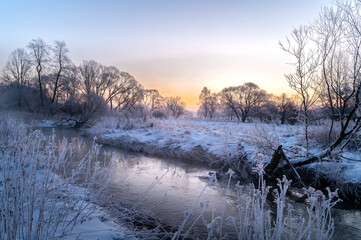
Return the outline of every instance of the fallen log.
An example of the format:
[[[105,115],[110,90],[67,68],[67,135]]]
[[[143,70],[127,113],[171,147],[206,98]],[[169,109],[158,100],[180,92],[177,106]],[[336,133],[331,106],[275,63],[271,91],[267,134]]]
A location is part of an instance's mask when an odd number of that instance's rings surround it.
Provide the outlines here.
[[[307,188],[300,175],[297,171],[296,169],[290,161],[289,161],[282,148],[282,146],[281,144],[273,154],[272,158],[269,164],[264,169],[266,174],[269,175],[283,175],[282,172],[278,171],[280,170],[279,167],[284,161],[286,166],[287,165],[289,169],[291,169],[300,183],[306,188]]]
[[[278,167],[283,161],[282,155],[283,151],[282,149],[282,145],[280,145],[274,152],[272,156],[272,158],[270,162],[265,168],[265,173],[269,175],[273,175]]]

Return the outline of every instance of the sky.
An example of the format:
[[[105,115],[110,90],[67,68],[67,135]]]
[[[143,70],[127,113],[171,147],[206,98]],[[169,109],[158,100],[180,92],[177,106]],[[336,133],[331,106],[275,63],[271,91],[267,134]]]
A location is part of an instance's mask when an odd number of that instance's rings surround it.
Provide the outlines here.
[[[95,60],[105,65],[114,66],[131,74],[147,89],[158,89],[163,96],[180,96],[186,103],[189,108],[196,108],[199,95],[204,85],[214,93],[230,86],[237,86],[247,82],[253,82],[266,91],[274,94],[293,93],[283,75],[292,72],[292,58],[280,49],[279,42],[285,39],[291,32],[293,28],[310,23],[317,17],[322,6],[331,6],[332,0],[203,0],[144,0],[94,1],[90,0],[34,1],[0,0],[0,68],[2,69],[11,51],[20,47],[25,47],[31,39],[41,38],[50,45],[56,40],[64,40],[70,51],[70,57],[77,66],[83,60]]]

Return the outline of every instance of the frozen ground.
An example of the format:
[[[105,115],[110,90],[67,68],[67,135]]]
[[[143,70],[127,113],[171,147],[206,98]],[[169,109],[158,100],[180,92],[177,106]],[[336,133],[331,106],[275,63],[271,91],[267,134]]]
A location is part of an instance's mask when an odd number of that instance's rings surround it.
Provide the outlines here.
[[[246,157],[246,163],[237,167],[250,170],[258,160],[266,163],[270,160],[274,151],[280,144],[291,161],[304,156],[306,152],[303,130],[303,126],[276,125],[261,123],[247,123],[193,120],[163,120],[151,119],[146,122],[135,120],[121,121],[114,117],[101,119],[96,125],[86,131],[86,133],[96,137],[100,143],[118,146],[136,151],[163,156],[193,159],[205,162],[222,162],[231,161]],[[307,167],[317,169],[320,174],[324,174],[333,180],[337,180],[337,187],[341,187],[345,184],[353,183],[357,184],[361,182],[361,162],[352,160],[360,159],[360,147],[355,150],[345,150],[342,155],[350,159],[340,158],[330,162],[314,163]],[[311,126],[310,131],[310,153],[316,153],[322,151],[325,147],[323,138],[329,133],[321,126]]]

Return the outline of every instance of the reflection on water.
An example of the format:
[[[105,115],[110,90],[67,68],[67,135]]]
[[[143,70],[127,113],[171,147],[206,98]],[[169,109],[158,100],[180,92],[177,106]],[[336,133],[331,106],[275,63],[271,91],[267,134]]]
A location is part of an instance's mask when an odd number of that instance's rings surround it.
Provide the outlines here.
[[[168,159],[160,159],[152,157],[148,157],[141,154],[134,154],[118,150],[119,155],[116,163],[110,188],[115,199],[121,199],[127,207],[132,207],[138,203],[139,199],[154,181],[156,177],[164,176],[149,192],[145,197],[145,201],[136,208],[142,210],[151,211],[155,216],[171,226],[177,227],[183,219],[183,212],[191,208],[208,181],[208,173],[214,169],[200,164]],[[205,214],[209,222],[211,218],[211,211],[214,209],[221,210],[223,203],[226,189],[226,185],[225,181],[220,181],[218,186],[212,186],[205,191],[200,200],[201,203],[209,199],[209,207]],[[235,192],[231,192],[231,196],[227,201],[228,206],[225,210],[225,216],[234,215],[237,211],[234,201],[236,198]],[[206,233],[206,228],[201,220],[196,226],[201,232]],[[196,216],[200,208],[198,203],[194,216]],[[117,150],[108,146],[107,150]],[[219,212],[215,212],[216,216],[222,214]],[[233,231],[231,227],[226,230]]]
[[[214,169],[209,167],[204,164],[172,159],[161,159],[112,147],[103,147],[102,150],[116,152],[118,155],[109,189],[113,195],[114,201],[120,201],[128,207],[132,207],[136,205],[138,210],[145,210],[169,225],[177,227],[182,221],[184,216],[183,212],[191,208],[200,193],[208,181],[208,173]],[[359,210],[346,210],[334,209],[335,229],[334,239],[361,239],[361,215]],[[202,196],[201,201],[209,200],[209,206],[205,214],[209,223],[211,218],[212,210],[216,209],[215,216],[220,215],[226,190],[227,179],[222,179],[218,184],[207,189]],[[59,139],[64,137],[71,138],[75,137],[84,140],[84,148],[90,148],[92,140],[88,138],[84,138],[79,135],[77,131],[69,129],[56,129],[56,134]],[[225,216],[235,216],[237,213],[236,203],[237,199],[235,191],[232,188],[226,202]],[[306,216],[306,210],[304,204],[294,202],[289,200],[295,208],[295,214]],[[164,176],[145,196],[144,203],[140,198],[154,181],[156,177]],[[205,234],[206,228],[200,220],[197,227],[202,234]],[[224,230],[233,232],[233,228],[226,228]],[[48,134],[52,130],[43,130]],[[234,181],[231,186],[234,186]]]

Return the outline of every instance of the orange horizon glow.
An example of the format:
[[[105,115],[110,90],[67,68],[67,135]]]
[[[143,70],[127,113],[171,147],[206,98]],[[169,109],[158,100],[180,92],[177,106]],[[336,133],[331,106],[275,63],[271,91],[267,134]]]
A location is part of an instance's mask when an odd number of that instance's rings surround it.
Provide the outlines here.
[[[199,94],[200,94],[203,87],[202,87],[197,90],[198,91],[194,90],[194,91],[190,90],[188,91],[184,90],[182,91],[174,89],[158,89],[160,93],[163,97],[174,97],[178,96],[181,97],[181,100],[186,103],[186,108],[189,110],[193,111],[197,110],[199,106],[198,101],[199,103]],[[260,88],[267,91],[267,93],[269,93],[274,95],[279,96],[283,93],[285,93],[289,96],[290,96],[296,93],[293,90],[289,88],[285,89],[281,89],[271,92],[259,85]],[[215,90],[212,89],[207,86],[204,87],[207,87],[213,94],[213,92],[217,93],[221,91],[223,88],[230,87],[230,86],[225,86],[222,88],[218,88]],[[283,80],[287,83],[285,78],[285,80]],[[237,85],[233,85],[231,86],[236,86]],[[240,85],[243,83],[239,84]]]
[[[84,60],[94,60],[104,65],[113,66],[134,76],[137,81],[147,89],[157,89],[163,97],[180,96],[189,108],[197,108],[199,94],[205,86],[213,92],[218,92],[227,87],[240,85],[251,81],[268,92],[278,95],[284,92],[290,95],[294,93],[289,87],[284,75],[293,71],[292,66],[287,65],[294,60],[279,48],[279,43],[297,26],[308,23],[317,17],[322,6],[331,6],[332,0],[277,1],[238,1],[234,0],[226,1],[209,0],[205,1],[164,1],[160,0],[148,1],[74,1],[71,5],[58,1],[35,1],[0,1],[0,27],[6,34],[0,40],[0,70],[4,67],[10,53],[17,48],[25,48],[31,39],[42,38],[48,45],[57,40],[65,41],[69,49],[70,59],[77,65]]]

